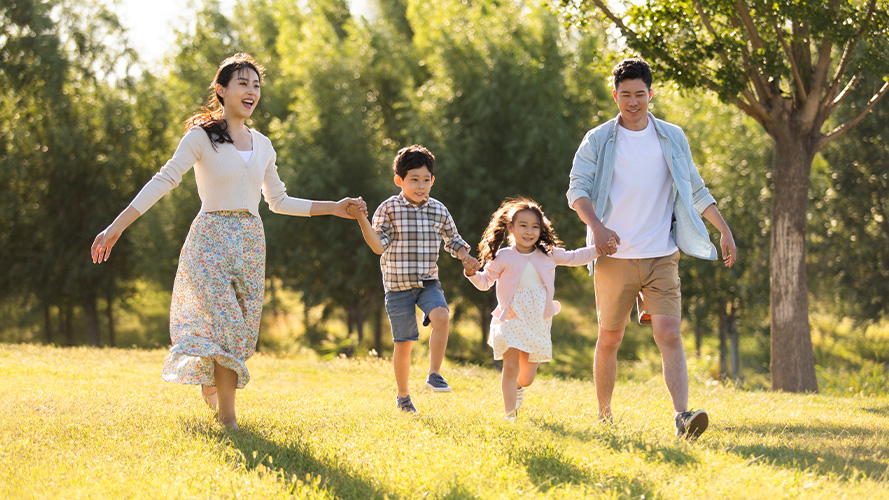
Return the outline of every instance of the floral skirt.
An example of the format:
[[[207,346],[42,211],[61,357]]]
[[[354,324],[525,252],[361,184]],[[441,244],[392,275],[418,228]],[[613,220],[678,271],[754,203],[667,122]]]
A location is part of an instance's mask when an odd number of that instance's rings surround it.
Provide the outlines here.
[[[488,344],[492,347],[495,360],[500,360],[508,349],[512,348],[529,353],[529,362],[548,362],[552,360],[552,353],[551,330],[552,318],[544,317],[546,298],[546,290],[544,285],[532,288],[521,288],[517,290],[510,305],[510,311],[506,321],[492,319]]]
[[[193,222],[181,252],[174,284],[170,314],[170,331],[172,346],[164,364],[162,378],[169,382],[215,386],[214,361],[238,374],[237,388],[242,388],[248,383],[250,376],[244,362],[254,354],[258,337],[264,292],[265,276],[265,241],[262,221],[248,212],[223,211],[199,214]]]

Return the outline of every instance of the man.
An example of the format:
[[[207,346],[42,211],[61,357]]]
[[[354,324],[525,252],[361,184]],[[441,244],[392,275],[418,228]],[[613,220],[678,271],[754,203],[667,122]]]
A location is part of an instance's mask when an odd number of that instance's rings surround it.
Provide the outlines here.
[[[594,276],[597,314],[599,327],[594,364],[599,420],[611,422],[613,418],[611,401],[616,375],[617,353],[635,301],[641,323],[651,323],[654,338],[662,356],[664,378],[674,406],[677,435],[695,439],[708,427],[708,416],[704,410],[688,411],[688,373],[680,333],[681,297],[678,270],[679,251],[700,258],[713,260],[718,257],[701,217],[707,219],[721,234],[720,244],[725,266],[730,267],[735,263],[736,249],[730,228],[721,216],[692,159],[687,138],[678,126],[656,119],[647,111],[651,96],[652,73],[647,63],[640,59],[625,59],[613,69],[613,97],[619,109],[618,116],[588,132],[575,155],[567,195],[569,204],[587,226],[587,243],[596,245],[599,256],[589,269]]]

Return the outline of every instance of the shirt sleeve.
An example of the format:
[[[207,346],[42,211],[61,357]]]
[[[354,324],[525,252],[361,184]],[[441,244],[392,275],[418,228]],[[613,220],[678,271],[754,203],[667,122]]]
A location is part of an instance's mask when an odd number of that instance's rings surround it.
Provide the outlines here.
[[[585,265],[595,260],[597,253],[594,246],[589,246],[574,250],[566,250],[562,248],[553,248],[553,258],[557,265],[568,266],[580,266]]]
[[[442,203],[441,207],[442,211],[443,223],[440,230],[440,234],[444,243],[444,247],[454,258],[458,258],[458,253],[461,248],[471,248],[460,236],[458,232],[454,221],[446,207]]]
[[[391,208],[391,203],[387,200],[382,203],[375,211],[372,218],[372,227],[379,237],[384,250],[384,251],[388,248],[392,241],[394,233],[394,226],[390,219]]]
[[[594,135],[591,130],[584,138],[579,147],[574,157],[572,168],[569,175],[569,188],[566,194],[569,206],[572,210],[576,200],[584,197],[592,199],[598,161],[598,149],[593,142]]]
[[[486,264],[483,269],[478,271],[473,276],[466,276],[478,290],[486,291],[492,287],[502,274],[504,267],[496,258]]]
[[[135,209],[142,215],[149,209],[161,198],[181,183],[184,174],[202,157],[205,142],[200,134],[206,136],[206,132],[198,127],[194,127],[185,134],[180,141],[174,154],[158,172],[146,183],[129,205]]]
[[[262,189],[266,201],[271,211],[275,213],[288,215],[309,217],[311,213],[312,201],[310,200],[292,197],[287,195],[285,185],[278,175],[278,169],[276,163],[276,154],[273,149],[268,166],[266,168]]]

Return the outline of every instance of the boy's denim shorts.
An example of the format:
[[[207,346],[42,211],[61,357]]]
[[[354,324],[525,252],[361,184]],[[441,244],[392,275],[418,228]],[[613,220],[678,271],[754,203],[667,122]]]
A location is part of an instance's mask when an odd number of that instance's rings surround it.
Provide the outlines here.
[[[385,293],[385,304],[392,330],[394,342],[418,341],[419,335],[416,314],[416,306],[424,312],[424,326],[429,324],[428,314],[437,307],[449,309],[440,284],[438,280],[423,280],[423,287],[404,291],[393,291]]]

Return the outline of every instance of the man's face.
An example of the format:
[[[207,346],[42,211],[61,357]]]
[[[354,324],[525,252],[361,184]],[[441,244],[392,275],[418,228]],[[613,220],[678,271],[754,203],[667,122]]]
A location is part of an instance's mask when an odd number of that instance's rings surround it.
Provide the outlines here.
[[[619,108],[620,114],[620,124],[624,127],[630,130],[642,130],[646,128],[648,124],[648,105],[652,96],[652,92],[641,79],[630,79],[621,81],[613,92],[613,97]]]

